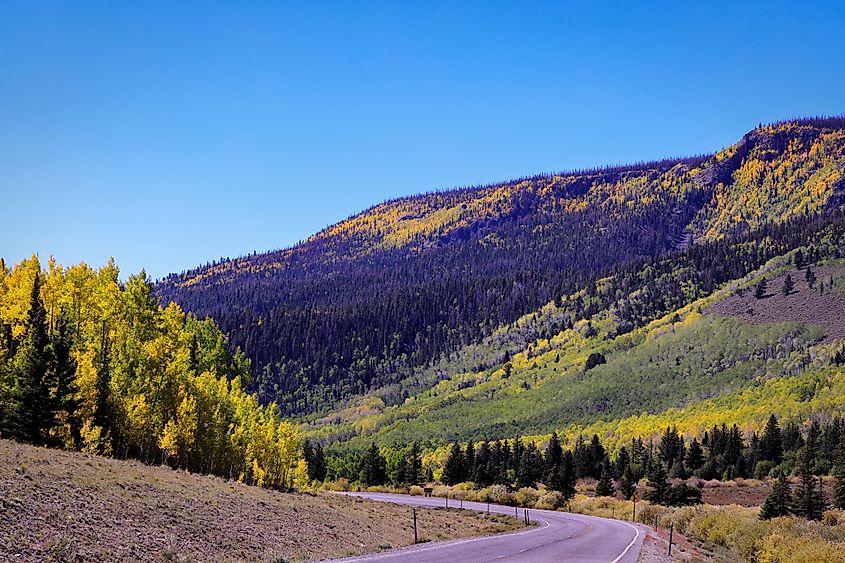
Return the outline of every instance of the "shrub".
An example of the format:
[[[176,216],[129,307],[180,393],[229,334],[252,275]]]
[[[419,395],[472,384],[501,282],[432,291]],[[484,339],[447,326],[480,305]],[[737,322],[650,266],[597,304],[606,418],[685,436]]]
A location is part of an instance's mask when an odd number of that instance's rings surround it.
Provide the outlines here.
[[[488,498],[489,502],[504,505],[515,505],[515,500],[513,494],[509,491],[507,487],[503,485],[493,485],[485,489],[487,498]]]
[[[537,502],[540,497],[540,494],[535,488],[523,487],[518,490],[514,495],[515,500],[518,505],[531,508],[535,507]]]
[[[565,498],[559,491],[550,491],[541,495],[535,504],[535,508],[540,509],[553,510],[557,510],[563,507],[566,502]]]
[[[421,496],[425,493],[422,487],[415,485],[414,485],[410,487],[409,494],[413,496]]]
[[[328,481],[323,484],[323,490],[330,491],[350,491],[350,483],[346,478],[342,478],[335,481]]]

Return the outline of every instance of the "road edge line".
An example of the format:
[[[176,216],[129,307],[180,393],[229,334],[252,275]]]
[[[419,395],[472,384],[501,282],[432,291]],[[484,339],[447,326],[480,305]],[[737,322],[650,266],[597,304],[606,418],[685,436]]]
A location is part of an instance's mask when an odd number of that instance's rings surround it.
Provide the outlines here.
[[[636,542],[639,537],[640,533],[639,529],[631,524],[627,522],[621,521],[635,530],[635,536],[634,538],[617,558],[609,563],[618,563],[627,553],[630,549]]]

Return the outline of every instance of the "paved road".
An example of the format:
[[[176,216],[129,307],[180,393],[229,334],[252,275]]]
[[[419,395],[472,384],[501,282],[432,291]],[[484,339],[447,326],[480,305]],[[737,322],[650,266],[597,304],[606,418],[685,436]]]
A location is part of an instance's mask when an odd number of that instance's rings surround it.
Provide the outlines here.
[[[552,511],[531,509],[529,513],[531,520],[538,525],[518,532],[493,536],[424,544],[387,552],[338,560],[345,563],[364,562],[394,563],[399,562],[471,562],[476,563],[492,561],[535,562],[577,562],[636,563],[641,549],[646,527],[616,520]],[[349,493],[373,500],[413,506],[443,507],[445,499],[378,493]],[[487,504],[465,501],[462,508],[486,512]],[[514,507],[490,505],[490,511],[513,515]],[[458,501],[451,500],[448,507],[459,507]]]

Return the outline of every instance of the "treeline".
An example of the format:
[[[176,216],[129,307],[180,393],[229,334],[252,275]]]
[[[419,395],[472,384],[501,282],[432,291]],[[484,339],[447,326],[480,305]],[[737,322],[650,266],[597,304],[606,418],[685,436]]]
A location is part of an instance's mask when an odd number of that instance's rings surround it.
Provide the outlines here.
[[[441,464],[416,465],[420,454],[417,443],[405,449],[379,448],[373,443],[366,453],[324,458],[324,476],[331,481],[342,478],[369,486],[388,484],[405,486],[437,478],[448,486],[470,481],[480,487],[502,485],[514,490],[543,484],[547,489],[560,492],[565,500],[574,496],[577,479],[596,480],[596,494],[600,496],[620,495],[629,500],[641,480],[646,478],[644,499],[660,504],[679,506],[701,502],[701,491],[683,482],[689,478],[728,480],[740,477],[760,479],[782,475],[797,475],[802,483],[796,494],[804,505],[789,510],[812,518],[821,513],[812,502],[825,504],[819,497],[821,475],[837,476],[836,507],[845,508],[845,420],[835,419],[822,423],[815,421],[803,432],[794,422],[782,427],[773,414],[761,433],[746,435],[735,425],[713,426],[700,437],[686,440],[674,427],[667,427],[658,439],[636,438],[611,455],[596,434],[587,440],[581,437],[569,448],[564,448],[555,432],[540,449],[534,442],[520,439],[461,444],[453,443]],[[409,472],[409,463],[416,469]]]
[[[28,443],[158,463],[274,487],[291,487],[297,479],[306,479],[299,428],[281,418],[278,406],[261,407],[255,397],[243,390],[249,382],[249,362],[239,351],[229,352],[226,339],[212,320],[199,320],[174,304],[162,309],[152,292],[152,285],[143,272],[122,283],[113,262],[97,270],[83,264],[63,269],[51,260],[44,271],[35,257],[8,269],[0,259],[0,435]]]

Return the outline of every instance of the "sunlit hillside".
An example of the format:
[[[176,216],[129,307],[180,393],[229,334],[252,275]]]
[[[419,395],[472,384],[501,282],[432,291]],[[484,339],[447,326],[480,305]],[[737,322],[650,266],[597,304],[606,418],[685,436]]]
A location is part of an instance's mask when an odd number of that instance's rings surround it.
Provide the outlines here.
[[[729,241],[794,220],[801,221],[838,209],[843,201],[842,169],[845,164],[845,120],[838,118],[794,121],[759,127],[715,155],[528,178],[489,186],[426,194],[387,202],[332,226],[293,248],[225,261],[168,277],[156,287],[162,301],[174,300],[200,316],[211,315],[253,361],[255,389],[263,401],[278,401],[287,412],[314,412],[419,375],[420,371],[466,346],[475,344],[547,303],[575,293],[632,264],[665,256],[712,241]],[[776,254],[764,252],[735,273],[742,276]],[[569,319],[572,323],[596,313],[586,306]]]

